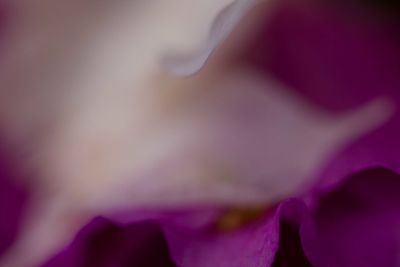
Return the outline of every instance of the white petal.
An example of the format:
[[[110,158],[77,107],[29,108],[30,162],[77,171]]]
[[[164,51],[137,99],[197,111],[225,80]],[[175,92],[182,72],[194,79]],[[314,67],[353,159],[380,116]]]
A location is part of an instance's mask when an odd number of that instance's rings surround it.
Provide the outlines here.
[[[139,147],[146,144],[148,125],[160,120],[160,112],[157,102],[163,94],[170,99],[169,92],[161,92],[168,87],[161,84],[147,84],[158,72],[162,72],[164,55],[172,52],[179,55],[198,51],[198,57],[190,57],[194,63],[174,64],[169,66],[181,73],[187,74],[198,69],[216,46],[224,39],[243,14],[245,1],[233,4],[228,16],[220,17],[221,28],[215,28],[209,35],[215,19],[233,0],[213,0],[191,1],[183,0],[113,1],[91,0],[16,0],[10,3],[12,10],[3,48],[0,69],[0,128],[9,142],[31,157],[29,166],[37,175],[37,181],[28,183],[39,188],[43,194],[31,209],[16,244],[0,264],[5,267],[35,266],[70,238],[76,230],[76,221],[81,222],[81,208],[92,207],[95,196],[104,197],[104,187],[115,178],[120,179],[131,163],[138,159],[129,157],[134,154],[141,160]],[[59,198],[56,211],[51,204],[55,195]],[[40,237],[48,230],[46,237]]]
[[[186,76],[195,73],[201,68],[212,53],[224,40],[232,31],[246,13],[254,4],[257,0],[236,0],[221,11],[219,13],[217,17],[214,21],[211,28],[208,39],[202,46],[196,47],[194,51],[190,51],[185,53],[179,53],[167,55],[164,59],[166,65],[174,74],[181,76]]]
[[[126,140],[123,146],[127,150],[123,152],[125,160],[118,158],[116,165],[127,167],[119,181],[113,180],[111,185],[105,178],[102,190],[100,182],[97,193],[93,187],[90,191],[92,198],[91,205],[110,210],[118,209],[120,205],[128,207],[139,206],[150,206],[154,207],[209,204],[216,205],[235,205],[271,203],[301,192],[307,188],[313,180],[314,176],[334,154],[350,142],[384,123],[392,112],[392,105],[382,98],[348,114],[331,115],[310,105],[298,96],[255,74],[245,71],[229,72],[216,77],[205,77],[189,86],[203,92],[195,94],[195,100],[187,98],[189,105],[184,111],[171,117],[165,116],[151,127],[140,143],[130,142],[128,137],[114,137],[114,140]],[[129,143],[133,144],[131,153]]]

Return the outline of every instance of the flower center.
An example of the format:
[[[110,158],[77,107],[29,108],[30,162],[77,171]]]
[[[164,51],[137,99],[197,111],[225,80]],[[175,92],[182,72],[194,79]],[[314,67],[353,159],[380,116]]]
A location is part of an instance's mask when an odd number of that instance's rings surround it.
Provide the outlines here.
[[[217,220],[216,225],[216,230],[223,232],[230,232],[239,229],[239,228],[254,222],[264,217],[270,208],[269,206],[256,206],[252,207],[238,207],[229,209]]]

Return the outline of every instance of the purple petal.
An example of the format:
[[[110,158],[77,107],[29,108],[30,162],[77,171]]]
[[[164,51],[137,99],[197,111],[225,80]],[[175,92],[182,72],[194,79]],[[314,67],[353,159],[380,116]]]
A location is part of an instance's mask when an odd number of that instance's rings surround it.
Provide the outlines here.
[[[287,257],[291,255],[293,249],[306,261],[305,257],[298,243],[287,246],[287,241],[293,242],[296,238],[289,228],[285,226],[292,223],[298,227],[303,215],[305,211],[305,207],[302,201],[298,200],[289,200],[284,202],[271,214],[266,214],[263,219],[244,226],[240,229],[229,232],[220,232],[211,227],[195,230],[168,225],[163,227],[169,244],[172,256],[180,267],[210,267],[214,266],[225,267],[250,267],[281,266],[279,262],[283,257]],[[278,250],[277,257],[275,255]],[[299,258],[291,258],[295,260]]]
[[[280,235],[279,248],[276,253],[274,261],[271,267],[285,267],[289,266],[304,267],[313,267],[304,253],[300,237],[299,230],[299,225],[295,223],[288,221],[282,221],[280,225]]]
[[[164,267],[175,266],[169,256],[167,246],[159,227],[156,223],[146,222],[135,223],[124,227],[116,225],[107,220],[100,218],[96,218],[79,232],[73,243],[69,247],[47,263],[43,267],[89,267],[93,266],[100,267],[140,266],[157,267]]]
[[[373,267],[377,266],[394,267],[399,265],[400,245],[400,175],[383,168],[374,168],[354,175],[339,187],[321,197],[318,207],[313,212],[310,220],[306,220],[301,231],[306,253],[316,267],[334,266],[349,267]]]
[[[27,192],[15,182],[19,178],[14,167],[1,151],[0,154],[0,255],[12,242],[16,236],[24,208],[25,208],[27,200]]]

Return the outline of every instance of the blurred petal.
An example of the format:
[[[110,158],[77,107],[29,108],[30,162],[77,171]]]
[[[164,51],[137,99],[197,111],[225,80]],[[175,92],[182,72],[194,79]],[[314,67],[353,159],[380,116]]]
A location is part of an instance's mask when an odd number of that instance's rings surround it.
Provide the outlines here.
[[[160,123],[153,131],[153,136],[141,143],[141,152],[139,161],[128,161],[127,177],[117,180],[113,174],[112,184],[108,182],[103,184],[99,181],[84,194],[93,194],[93,206],[115,209],[119,206],[168,206],[216,204],[223,205],[273,203],[287,196],[300,193],[308,188],[315,175],[334,154],[357,137],[383,124],[392,112],[391,104],[384,99],[374,101],[351,112],[340,114],[331,114],[310,105],[297,95],[250,71],[239,70],[217,75],[217,79],[212,80],[200,78],[200,81],[208,81],[207,85],[193,83],[186,87],[197,91],[196,86],[201,87],[189,107],[164,125]],[[82,158],[83,153],[77,153],[71,158],[77,160],[82,164],[87,160]],[[134,159],[135,154],[123,158]],[[124,140],[120,137],[114,140]],[[121,164],[121,159],[115,162]]]
[[[71,117],[74,125],[75,114],[83,111],[92,120],[92,110],[103,109],[95,118],[107,119],[116,115],[123,119],[125,114],[117,112],[103,118],[101,113],[106,114],[111,109],[105,108],[103,100],[109,100],[118,106],[120,97],[127,99],[132,98],[133,103],[124,103],[130,106],[140,103],[142,91],[153,90],[146,82],[159,72],[163,72],[160,62],[163,55],[169,51],[195,51],[204,43],[216,17],[226,6],[233,4],[233,0],[192,2],[184,1],[127,1],[116,3],[89,0],[85,1],[23,1],[7,2],[9,13],[6,32],[2,48],[0,106],[0,129],[7,143],[13,145],[21,157],[21,168],[35,174],[26,183],[33,187],[35,197],[27,213],[21,237],[14,246],[17,253],[10,253],[10,266],[13,260],[22,260],[21,253],[30,261],[35,262],[61,243],[76,230],[76,225],[88,217],[70,208],[80,206],[79,191],[77,196],[59,194],[59,180],[66,177],[81,180],[81,172],[76,178],[74,166],[63,166],[55,172],[41,169],[38,165],[43,164],[51,168],[58,168],[42,158],[48,148],[53,149],[53,140],[68,127]],[[212,33],[211,45],[207,44],[206,54],[211,52],[226,36],[246,10],[240,7],[220,22],[223,26]],[[139,109],[132,120],[139,118],[148,110]],[[88,191],[93,184],[84,182],[81,186]],[[111,175],[120,175],[119,169],[115,172],[111,165]],[[38,238],[39,244],[29,250]],[[111,178],[107,172],[101,175]],[[126,91],[134,92],[128,97]],[[52,231],[47,235],[42,235],[46,231]],[[152,97],[150,92],[145,98]]]
[[[185,64],[170,63],[171,68],[176,65],[183,72],[187,74],[198,70],[212,51],[222,42],[250,7],[254,0],[186,1],[182,0],[156,1],[128,1],[112,2],[97,0],[72,1],[58,0],[54,1],[44,0],[29,1],[25,0],[7,2],[7,17],[4,41],[1,48],[0,81],[2,85],[0,92],[0,125],[7,131],[9,140],[27,146],[33,144],[25,144],[34,137],[39,141],[49,138],[46,129],[54,126],[56,120],[69,108],[85,95],[113,88],[136,91],[150,90],[143,80],[154,78],[154,74],[164,70],[163,59],[169,55],[197,54],[189,57],[186,70]],[[230,5],[229,12],[223,11]]]
[[[244,15],[253,5],[258,0],[237,0],[234,1],[220,12],[214,21],[207,41],[202,47],[198,48],[190,54],[170,55],[165,57],[165,62],[170,69],[177,75],[187,75],[192,74],[199,70],[203,66],[210,55],[223,41],[233,30],[233,29]]]
[[[22,214],[26,206],[28,193],[21,186],[17,184],[16,180],[21,179],[22,175],[18,172],[10,161],[11,159],[6,157],[6,156],[2,148],[0,154],[0,226],[0,256],[16,237],[19,225],[20,226]]]
[[[317,207],[313,212],[310,220],[303,225],[301,232],[304,249],[315,267],[335,266],[352,267],[369,267],[380,266],[395,267],[399,266],[400,260],[400,175],[383,168],[374,168],[354,174],[346,181],[332,191],[322,195]]]
[[[384,95],[398,106],[400,102],[400,49],[399,28],[396,23],[390,23],[385,19],[377,19],[375,12],[362,13],[364,7],[357,5],[348,5],[350,1],[323,1],[326,5],[319,4],[319,1],[302,1],[302,4],[289,0],[284,0],[274,17],[270,17],[251,52],[251,60],[258,65],[260,70],[271,72],[282,82],[289,85],[314,103],[332,110],[341,111],[351,109],[376,97]],[[400,156],[400,127],[400,113],[398,109],[393,115],[391,120],[382,127],[359,139],[335,157],[320,176],[323,181],[323,186],[331,186],[355,171],[378,165],[384,166],[396,171],[400,171],[398,160]]]
[[[288,221],[282,220],[280,226],[280,235],[279,248],[276,253],[273,264],[272,263],[271,267],[285,267],[289,266],[304,267],[313,267],[304,253],[300,237],[299,229],[299,225]]]
[[[169,257],[167,245],[157,224],[150,222],[138,222],[124,227],[116,225],[104,219],[96,218],[81,230],[68,248],[45,264],[44,267],[93,267],[91,266],[102,267],[138,266],[145,267],[171,267],[175,266]]]
[[[279,205],[279,207],[266,213],[262,219],[246,225],[241,228],[231,232],[219,232],[211,225],[208,227],[194,231],[191,229],[165,224],[162,225],[171,251],[171,254],[178,266],[185,267],[209,267],[213,266],[226,267],[238,267],[247,266],[251,267],[280,266],[278,265],[272,265],[279,256],[276,252],[289,256],[286,249],[283,238],[288,234],[284,224],[288,220],[296,220],[296,223],[301,221],[304,211],[304,205],[301,201],[295,200],[289,200]]]

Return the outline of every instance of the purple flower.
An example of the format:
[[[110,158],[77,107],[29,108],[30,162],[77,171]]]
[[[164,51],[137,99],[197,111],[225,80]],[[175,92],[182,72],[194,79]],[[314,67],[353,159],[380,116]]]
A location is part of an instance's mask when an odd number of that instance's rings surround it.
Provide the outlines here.
[[[136,95],[137,104],[130,114],[129,90],[122,90],[130,55],[124,30],[131,16],[117,17],[118,30],[107,32],[109,24],[105,23],[92,57],[82,79],[72,79],[81,99],[64,113],[66,120],[54,127],[39,123],[46,112],[32,112],[33,117],[20,116],[20,99],[5,109],[4,134],[6,145],[23,152],[25,158],[17,156],[16,165],[4,165],[1,180],[4,199],[0,214],[8,214],[1,225],[0,253],[5,251],[13,239],[18,246],[15,255],[28,265],[47,257],[44,267],[67,266],[177,266],[182,267],[235,266],[316,266],[372,266],[398,267],[400,263],[400,188],[398,144],[400,113],[395,109],[400,98],[399,40],[390,24],[356,6],[348,6],[346,11],[338,11],[338,6],[324,5],[317,1],[285,1],[276,6],[265,26],[246,50],[246,56],[239,65],[226,59],[240,52],[237,47],[228,49],[228,56],[215,48],[235,40],[235,34],[228,38],[227,34],[243,15],[242,2],[238,1],[219,14],[216,24],[222,31],[203,47],[187,36],[172,49],[162,49],[161,65],[176,75],[192,73],[207,63],[199,73],[185,79],[154,75],[149,84],[136,76],[135,90],[143,85],[147,90]],[[17,68],[16,73],[39,88],[53,82],[46,71],[42,78],[32,80]],[[20,189],[15,181],[31,173],[37,176],[29,189]],[[152,93],[151,87],[176,90],[172,95]],[[48,127],[55,130],[31,147],[30,137],[49,134]],[[95,53],[106,52],[110,43],[122,49],[115,53]],[[123,68],[117,70],[101,64],[108,61]],[[100,89],[102,82],[115,86],[115,90]],[[22,232],[17,236],[17,222],[22,223]],[[17,58],[7,58],[20,68]],[[61,247],[66,247],[55,255],[47,256]],[[16,179],[20,166],[27,166]],[[52,94],[39,90],[46,99]],[[106,76],[95,76],[107,69]],[[76,53],[68,47],[68,56]],[[18,265],[13,258],[14,267],[30,267]],[[108,44],[110,35],[117,38]],[[173,100],[174,110],[166,99]],[[266,76],[273,74],[275,82]],[[23,210],[29,217],[21,217]],[[25,260],[21,255],[34,258]]]

